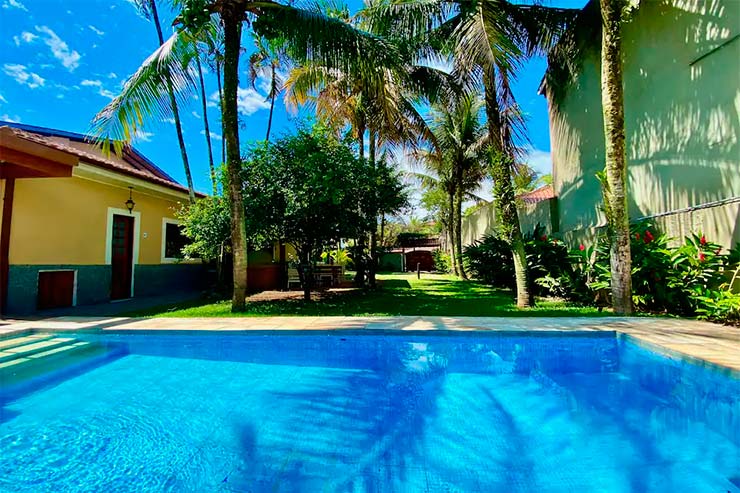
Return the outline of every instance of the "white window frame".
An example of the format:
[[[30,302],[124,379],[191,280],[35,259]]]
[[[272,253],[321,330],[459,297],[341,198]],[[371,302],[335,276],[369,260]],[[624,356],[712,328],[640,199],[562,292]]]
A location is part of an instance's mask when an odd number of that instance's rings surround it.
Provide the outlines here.
[[[134,218],[133,244],[132,265],[132,271],[130,293],[130,297],[134,297],[135,273],[135,267],[139,262],[140,233],[141,219],[141,213],[137,211],[131,212],[125,209],[108,207],[107,212],[105,252],[105,265],[111,265],[112,261],[112,239],[113,217],[115,215],[129,216]]]
[[[168,257],[165,256],[166,250],[166,229],[168,224],[180,225],[183,223],[179,220],[171,218],[163,217],[162,220],[161,245],[161,263],[165,264],[168,263],[196,263],[201,260],[197,258],[192,258],[184,259],[186,258]]]

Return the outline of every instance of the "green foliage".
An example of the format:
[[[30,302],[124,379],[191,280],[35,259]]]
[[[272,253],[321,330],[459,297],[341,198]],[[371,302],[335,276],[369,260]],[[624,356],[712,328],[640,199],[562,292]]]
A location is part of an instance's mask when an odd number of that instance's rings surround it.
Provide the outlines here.
[[[568,287],[573,284],[570,280],[573,274],[568,250],[562,241],[548,236],[539,224],[533,231],[524,235],[524,243],[528,266],[532,281],[530,288],[538,295],[568,296]],[[483,240],[465,248],[463,254],[468,268],[473,277],[488,284],[499,287],[513,288],[515,283],[513,258],[510,244],[495,235],[487,235]]]
[[[659,232],[649,223],[640,223],[631,225],[632,281],[633,305],[639,310],[648,312],[692,316],[718,321],[737,323],[739,318],[740,296],[730,290],[737,277],[738,260],[740,256],[735,248],[724,256],[719,245],[708,240],[701,234],[693,234],[677,247],[669,247],[669,238]],[[571,297],[599,299],[599,292],[607,292],[610,288],[611,275],[607,239],[601,235],[595,245],[581,251],[580,261],[574,264],[574,269],[581,281],[579,285],[571,288],[574,292]]]
[[[436,271],[442,273],[446,274],[451,272],[451,265],[452,260],[450,254],[442,250],[437,249],[437,250],[432,251],[432,255],[434,263],[434,267]]]
[[[382,160],[373,164],[356,157],[350,147],[337,139],[323,127],[301,128],[296,134],[283,136],[272,143],[263,143],[252,147],[247,154],[241,171],[247,233],[249,237],[279,239],[294,246],[298,254],[304,277],[310,284],[312,261],[323,251],[343,238],[354,238],[367,233],[375,227],[375,218],[381,213],[392,213],[405,205],[407,200],[404,187],[395,171]]]
[[[220,255],[222,247],[230,245],[230,212],[227,200],[222,197],[205,197],[190,205],[184,205],[176,212],[176,216],[181,222],[185,236],[191,239],[191,243],[184,248],[183,253],[186,257],[193,257],[211,261]]]

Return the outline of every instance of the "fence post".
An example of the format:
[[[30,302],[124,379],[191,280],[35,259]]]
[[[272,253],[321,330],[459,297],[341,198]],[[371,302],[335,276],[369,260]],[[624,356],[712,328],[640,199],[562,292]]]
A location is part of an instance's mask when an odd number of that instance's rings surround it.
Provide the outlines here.
[[[421,265],[418,261],[417,266],[417,279],[420,279],[420,272],[421,274],[420,265]]]

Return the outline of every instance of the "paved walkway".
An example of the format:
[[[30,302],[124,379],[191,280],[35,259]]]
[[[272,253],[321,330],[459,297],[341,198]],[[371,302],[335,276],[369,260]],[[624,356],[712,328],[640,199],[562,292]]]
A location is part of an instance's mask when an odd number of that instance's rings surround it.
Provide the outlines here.
[[[740,329],[704,322],[679,319],[647,318],[609,318],[479,317],[287,317],[186,318],[62,317],[34,320],[0,321],[0,337],[19,331],[34,329],[44,331],[69,330],[177,330],[259,331],[348,330],[427,331],[591,331],[617,331],[637,338],[642,341],[735,370],[740,371]]]

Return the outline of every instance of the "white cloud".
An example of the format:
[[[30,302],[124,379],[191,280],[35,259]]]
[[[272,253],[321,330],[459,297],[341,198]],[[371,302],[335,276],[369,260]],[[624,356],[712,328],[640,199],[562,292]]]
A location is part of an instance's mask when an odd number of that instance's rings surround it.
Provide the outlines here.
[[[102,36],[106,33],[105,32],[100,30],[94,26],[92,25],[88,25],[88,28],[98,35],[101,36]]]
[[[134,141],[145,142],[150,142],[152,136],[153,138],[154,134],[149,132],[146,132],[142,130],[137,130],[135,134],[133,139]]]
[[[201,118],[200,114],[196,111],[192,111],[192,115],[197,119],[201,119]]]
[[[220,141],[222,138],[223,137],[219,134],[211,131],[210,133],[209,131],[209,135],[212,140],[216,140]],[[201,130],[200,133],[201,135],[205,135],[205,130]]]
[[[117,78],[117,74],[113,72],[110,72],[107,76],[108,78],[113,79]]]
[[[15,8],[25,11],[29,11],[28,10],[19,0],[6,0],[3,4],[2,6],[4,9]]]
[[[21,34],[21,39],[25,42],[30,43],[34,41],[34,40],[38,38],[38,36],[32,33],[25,31]]]
[[[0,115],[0,120],[13,123],[20,123],[21,121],[20,117],[18,115],[12,116],[6,113],[7,114]]]
[[[53,56],[61,62],[63,66],[71,72],[78,67],[81,56],[76,50],[70,50],[69,46],[52,30],[46,26],[35,26],[36,31],[45,35],[44,43],[51,48]]]
[[[0,93],[0,102],[5,103],[7,103],[7,101]]]
[[[3,67],[3,71],[21,85],[25,85],[32,89],[45,85],[45,79],[34,73],[27,71],[26,66],[18,64],[5,64]]]
[[[552,173],[552,157],[549,151],[545,151],[533,148],[527,150],[527,156],[523,159],[526,163],[541,175]]]
[[[260,110],[269,109],[270,103],[266,101],[264,96],[251,88],[243,89],[245,88],[238,88],[237,97],[237,103],[238,111],[246,116],[248,116]],[[218,95],[215,100],[218,101]]]
[[[83,86],[87,86],[100,87],[102,86],[102,82],[99,80],[94,80],[84,79],[86,80],[82,80],[80,84]]]
[[[101,88],[98,94],[102,96],[110,99],[114,99],[116,96],[116,94],[106,89]]]
[[[174,118],[167,118],[162,120],[163,122],[174,125],[176,123]]]
[[[212,93],[208,99],[207,106],[208,107],[218,107],[219,105],[219,95],[217,91],[213,93]]]

